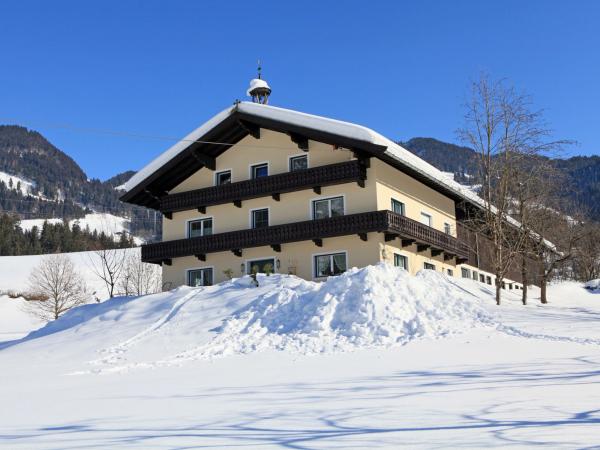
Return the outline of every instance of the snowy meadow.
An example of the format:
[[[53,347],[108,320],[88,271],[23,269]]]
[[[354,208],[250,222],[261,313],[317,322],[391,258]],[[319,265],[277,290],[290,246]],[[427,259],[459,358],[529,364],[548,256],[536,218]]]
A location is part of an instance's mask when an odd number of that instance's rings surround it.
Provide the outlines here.
[[[76,308],[48,325],[26,321],[15,308],[9,321],[0,321],[0,388],[4,406],[0,415],[0,443],[7,448],[281,448],[304,449],[337,448],[437,448],[510,446],[521,449],[543,444],[555,448],[591,448],[600,444],[600,369],[600,293],[573,282],[554,284],[549,289],[550,305],[539,305],[535,288],[529,305],[521,306],[518,294],[506,290],[504,304],[497,308],[489,286],[425,270],[413,277],[400,269],[382,265],[353,270],[319,284],[284,275],[259,276],[259,287],[254,287],[247,277],[205,288],[180,288],[164,293],[139,297],[121,297]],[[9,326],[18,322],[33,331],[20,339]]]

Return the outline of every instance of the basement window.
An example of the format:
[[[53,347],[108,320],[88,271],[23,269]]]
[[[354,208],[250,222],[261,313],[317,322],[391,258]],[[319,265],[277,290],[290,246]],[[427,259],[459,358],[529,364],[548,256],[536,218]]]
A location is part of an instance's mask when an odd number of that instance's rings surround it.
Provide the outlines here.
[[[479,275],[479,280],[481,283],[485,283],[485,276],[482,274]]]
[[[347,270],[346,253],[338,253],[332,254],[318,255],[314,257],[315,277],[318,278],[326,277],[334,275],[339,275]]]
[[[194,287],[207,286],[211,286],[213,283],[213,268],[202,268],[200,269],[192,269],[187,272],[187,281],[188,285]]]
[[[461,274],[462,278],[465,278],[469,279],[471,277],[470,272],[470,270],[465,268],[461,268]]]
[[[486,282],[489,286],[490,285],[492,284],[492,280],[490,276],[486,276]]]
[[[398,254],[394,254],[394,266],[399,267],[403,269],[408,270],[408,261],[406,256]]]
[[[436,270],[436,266],[433,264],[425,262],[424,265],[424,269],[429,270]]]
[[[453,270],[451,269],[447,269],[447,275],[451,277],[453,276]]]

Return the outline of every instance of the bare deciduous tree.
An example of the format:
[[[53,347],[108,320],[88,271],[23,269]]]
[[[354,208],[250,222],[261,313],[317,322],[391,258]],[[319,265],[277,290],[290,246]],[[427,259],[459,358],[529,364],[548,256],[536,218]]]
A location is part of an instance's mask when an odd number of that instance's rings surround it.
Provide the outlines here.
[[[89,255],[90,266],[92,270],[104,283],[110,298],[114,297],[116,293],[116,288],[122,274],[124,264],[126,256],[125,250],[99,250]]]
[[[600,224],[590,222],[584,224],[581,238],[578,242],[574,252],[573,272],[576,278],[581,281],[587,281],[600,278]]]
[[[492,264],[496,278],[496,303],[500,305],[502,281],[518,255],[522,254],[527,234],[520,231],[511,216],[514,211],[514,203],[519,191],[533,182],[527,171],[517,170],[525,165],[526,160],[554,149],[565,141],[549,141],[550,131],[543,126],[541,112],[531,111],[528,97],[518,93],[504,81],[492,81],[482,75],[479,80],[472,83],[471,99],[466,103],[465,127],[458,132],[461,139],[475,150],[478,156],[480,194],[483,200],[483,207],[469,219],[469,226],[490,239],[493,247]]]
[[[72,308],[86,303],[88,296],[84,281],[76,271],[71,259],[65,255],[53,255],[44,257],[37,267],[31,273],[29,279],[29,290],[34,294],[48,299],[47,300],[29,301],[28,306],[31,313],[45,320],[57,319],[63,314]]]
[[[124,295],[143,295],[160,292],[161,290],[161,267],[157,265],[142,262],[138,254],[129,253],[125,258],[121,277],[118,285],[120,293]]]

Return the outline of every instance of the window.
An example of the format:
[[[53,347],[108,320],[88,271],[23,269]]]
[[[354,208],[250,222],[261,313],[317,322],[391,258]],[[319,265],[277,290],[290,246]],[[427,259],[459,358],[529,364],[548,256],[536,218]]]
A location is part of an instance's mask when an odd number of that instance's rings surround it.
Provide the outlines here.
[[[485,283],[485,276],[482,274],[479,275],[479,280],[481,283]]]
[[[449,276],[453,276],[453,270],[451,269],[447,269],[447,275]]]
[[[193,269],[188,271],[188,277],[187,281],[188,285],[194,287],[205,286],[209,286],[213,284],[213,268],[203,268],[201,269]]]
[[[307,169],[308,167],[308,159],[307,155],[300,155],[302,156],[297,156],[289,158],[289,169],[291,172],[301,170]]]
[[[432,216],[429,214],[422,212],[421,213],[421,223],[431,227],[432,225]]]
[[[246,265],[246,270],[248,274],[253,273],[254,270],[258,273],[265,273],[267,272],[274,273],[276,267],[274,258],[267,258],[263,259],[248,261]]]
[[[506,289],[506,285],[504,281],[501,283],[501,285],[502,289]]]
[[[314,257],[315,275],[316,278],[324,277],[341,274],[347,270],[346,259],[346,253],[336,253],[338,254],[318,255]]]
[[[472,274],[472,279],[476,281],[478,280],[478,273],[475,271],[473,271]]]
[[[251,177],[254,179],[268,176],[268,163],[263,163],[251,166]]]
[[[266,207],[265,209],[251,210],[251,228],[263,228],[269,226],[269,211]]]
[[[486,282],[489,286],[490,285],[492,284],[492,280],[490,276],[486,276]]]
[[[461,268],[461,274],[462,278],[470,278],[470,270],[465,268]]]
[[[433,264],[425,262],[424,265],[424,269],[429,270],[435,270],[436,268],[437,267]]]
[[[215,176],[215,183],[217,186],[221,185],[230,184],[231,182],[231,172],[232,171],[228,170],[227,171],[217,172]]]
[[[399,267],[403,269],[408,270],[408,262],[407,257],[399,254],[394,254],[394,266]]]
[[[195,237],[211,235],[213,230],[213,222],[211,217],[206,219],[202,219],[190,221],[188,223],[188,237],[191,238]]]
[[[507,286],[509,286],[509,290],[512,290],[513,288],[513,284],[511,283]]]
[[[313,201],[313,219],[319,219],[340,216],[344,215],[344,201],[343,197],[337,197],[326,199]]]
[[[448,223],[444,223],[444,233],[447,234],[451,234],[451,225]]]
[[[402,215],[405,215],[405,204],[395,199],[391,199],[391,208],[392,212]]]

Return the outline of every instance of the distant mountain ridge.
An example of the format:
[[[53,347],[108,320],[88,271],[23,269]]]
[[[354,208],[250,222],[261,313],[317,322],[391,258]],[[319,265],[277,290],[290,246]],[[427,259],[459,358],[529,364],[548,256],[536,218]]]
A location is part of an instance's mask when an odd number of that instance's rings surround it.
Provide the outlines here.
[[[564,159],[559,158],[549,159],[552,165],[564,175],[567,181],[567,188],[563,191],[566,198],[584,206],[592,219],[600,222],[600,156],[575,156]],[[463,184],[471,184],[475,182],[475,176],[477,172],[477,154],[470,148],[449,143],[426,137],[417,137],[404,142],[398,142],[402,146],[444,172],[450,172],[454,174],[455,180]]]
[[[36,219],[53,218],[70,220],[83,218],[91,212],[104,213],[129,219],[129,233],[147,239],[152,239],[161,228],[156,224],[161,218],[153,211],[124,203],[119,200],[120,192],[114,188],[122,184],[134,174],[132,170],[117,175],[103,182],[97,179],[90,179],[74,160],[52,144],[38,132],[17,125],[0,125],[0,172],[5,173],[0,178],[0,212],[12,213],[24,219]],[[17,189],[17,184],[28,183],[27,189]]]

